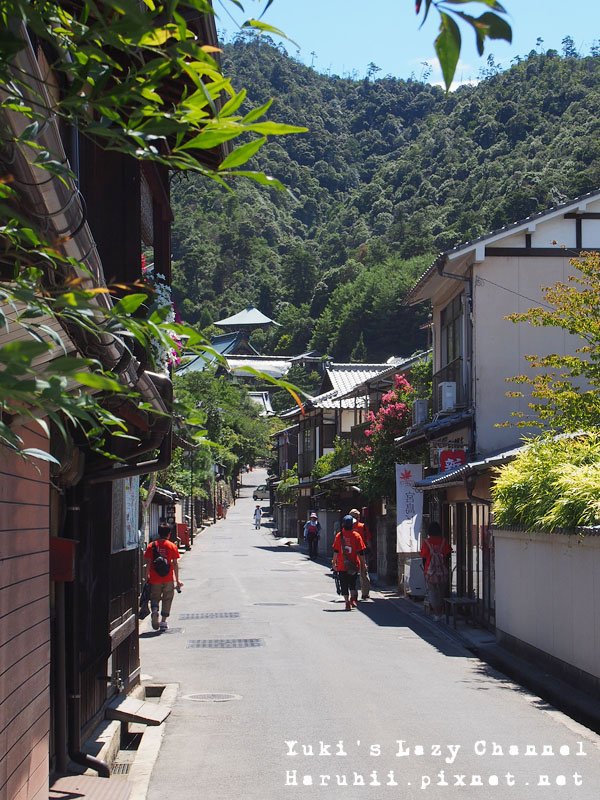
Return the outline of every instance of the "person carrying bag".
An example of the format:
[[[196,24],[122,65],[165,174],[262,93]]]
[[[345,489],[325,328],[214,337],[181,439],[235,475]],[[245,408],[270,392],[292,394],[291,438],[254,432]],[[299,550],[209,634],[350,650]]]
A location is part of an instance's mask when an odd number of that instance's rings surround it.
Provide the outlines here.
[[[345,610],[349,611],[358,605],[357,578],[363,564],[366,548],[361,536],[353,529],[354,521],[353,516],[347,515],[342,519],[342,528],[335,537],[333,545],[334,556],[333,561],[334,569],[338,572],[341,588],[341,593],[345,599]]]

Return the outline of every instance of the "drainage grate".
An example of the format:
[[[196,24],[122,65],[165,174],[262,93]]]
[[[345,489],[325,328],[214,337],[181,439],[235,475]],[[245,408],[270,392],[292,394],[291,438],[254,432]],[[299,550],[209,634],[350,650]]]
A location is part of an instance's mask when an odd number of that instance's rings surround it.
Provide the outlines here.
[[[233,554],[234,557],[248,557],[248,554]]]
[[[115,775],[125,775],[129,773],[131,767],[131,763],[115,762],[112,766],[111,773]]]
[[[264,602],[260,602],[258,603],[254,603],[255,606],[269,606],[276,607],[291,606],[296,605],[292,603]]]
[[[239,612],[197,612],[195,613],[184,613],[179,615],[179,620],[213,619],[234,618],[239,618],[240,614]]]
[[[298,572],[298,570],[296,569],[273,569],[270,571],[283,572]]]
[[[161,632],[161,635],[170,634],[178,634],[183,632],[183,628],[181,627],[175,627],[173,628],[169,627],[169,628]]]
[[[224,702],[241,699],[240,695],[228,693],[203,693],[201,694],[193,694],[185,696],[186,699],[198,702]]]
[[[254,638],[252,639],[212,639],[188,640],[187,647],[192,648],[219,649],[246,648],[253,647],[260,647],[265,645],[262,639]]]

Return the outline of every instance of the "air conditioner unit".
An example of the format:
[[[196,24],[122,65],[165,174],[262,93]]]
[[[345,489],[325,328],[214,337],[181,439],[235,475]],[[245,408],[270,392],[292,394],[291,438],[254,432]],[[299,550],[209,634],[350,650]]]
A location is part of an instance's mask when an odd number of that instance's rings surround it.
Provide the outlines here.
[[[426,422],[428,414],[428,399],[420,399],[414,401],[412,405],[412,425],[417,426]]]
[[[439,409],[442,411],[449,411],[454,409],[456,405],[456,382],[451,382],[448,381],[439,383]]]

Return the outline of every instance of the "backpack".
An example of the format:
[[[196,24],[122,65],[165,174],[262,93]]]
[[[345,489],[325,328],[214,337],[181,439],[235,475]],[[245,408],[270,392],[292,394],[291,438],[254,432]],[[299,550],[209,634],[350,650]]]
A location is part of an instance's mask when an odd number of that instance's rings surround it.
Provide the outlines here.
[[[352,556],[352,545],[342,534],[340,538],[340,545],[342,553],[344,567],[344,571],[349,575],[355,575],[359,573],[359,568],[356,562]],[[349,548],[351,552],[347,553],[347,548]]]
[[[153,553],[154,557],[152,563],[154,569],[157,574],[161,577],[165,577],[169,574],[170,570],[170,566],[169,562],[165,557],[161,555],[156,545],[157,544],[153,544]]]
[[[434,549],[430,542],[427,542],[430,552],[430,560],[426,575],[427,581],[433,584],[442,584],[446,582],[448,578],[448,570],[446,560],[442,552],[442,545],[439,545],[437,549]]]
[[[313,537],[318,534],[319,530],[318,524],[316,523],[309,523],[307,526],[306,530],[307,534],[307,538],[309,537]]]

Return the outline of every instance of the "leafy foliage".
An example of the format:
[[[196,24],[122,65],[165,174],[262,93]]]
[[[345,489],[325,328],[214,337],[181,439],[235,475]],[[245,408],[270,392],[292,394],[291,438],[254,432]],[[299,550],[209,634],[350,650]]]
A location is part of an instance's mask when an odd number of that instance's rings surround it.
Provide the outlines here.
[[[560,56],[556,51],[532,52],[505,71],[490,62],[478,86],[464,86],[451,94],[419,81],[373,75],[362,80],[320,74],[294,60],[266,39],[239,36],[224,48],[223,63],[234,81],[249,87],[248,98],[258,105],[275,96],[270,112],[275,120],[291,119],[310,130],[305,134],[279,139],[257,152],[250,163],[283,181],[290,192],[262,193],[255,185],[240,185],[232,196],[193,177],[175,183],[173,193],[176,216],[173,239],[175,296],[181,312],[189,322],[222,318],[252,303],[283,325],[260,342],[263,352],[292,353],[311,347],[348,361],[362,331],[368,362],[409,354],[424,346],[423,311],[401,306],[403,291],[419,277],[438,252],[600,186],[600,153],[596,110],[600,104],[599,57]]]
[[[294,465],[294,467],[288,471],[276,488],[276,496],[278,504],[292,504],[296,503],[298,496],[298,482],[297,465]]]
[[[131,396],[135,393],[99,362],[67,354],[67,338],[58,331],[78,329],[104,343],[111,333],[128,332],[148,351],[155,341],[164,352],[173,349],[173,336],[190,335],[189,346],[204,349],[207,343],[192,329],[169,322],[168,312],[153,305],[147,286],[94,287],[86,267],[66,255],[71,234],[54,232],[36,212],[30,220],[19,183],[11,171],[20,158],[48,172],[47,181],[55,180],[77,198],[75,180],[63,155],[49,150],[43,137],[54,125],[69,126],[104,149],[119,152],[134,159],[155,161],[171,169],[192,171],[221,184],[240,175],[263,185],[282,186],[263,174],[239,168],[264,145],[268,137],[299,132],[304,128],[264,120],[269,103],[242,113],[246,91],[236,92],[213,57],[215,47],[203,46],[185,19],[213,13],[209,0],[175,0],[140,3],[130,0],[100,4],[88,0],[75,4],[56,2],[32,3],[27,0],[5,0],[0,11],[0,38],[4,58],[0,61],[1,113],[15,124],[3,126],[0,186],[0,219],[2,286],[0,303],[11,312],[10,324],[22,327],[30,339],[1,348],[0,407],[7,417],[49,418],[61,433],[67,423],[84,429],[91,444],[101,449],[106,435],[126,435],[124,422],[104,409],[95,392]],[[242,136],[243,140],[215,171],[206,167],[198,155]],[[23,442],[4,420],[0,424],[0,444],[19,451]],[[36,74],[37,65],[29,66],[25,56],[33,51],[31,37],[35,38],[35,51],[49,63],[48,75]],[[41,368],[34,360],[57,349],[66,355],[47,358]],[[7,328],[8,316],[0,311],[0,327]],[[108,299],[114,294],[122,298],[116,303]],[[138,314],[143,305],[148,314]]]
[[[580,526],[598,525],[600,521],[600,438],[596,432],[570,438],[542,439],[529,441],[525,449],[510,463],[499,470],[492,491],[494,503],[494,522],[498,525],[521,525],[531,530],[552,531],[559,529],[572,530]]]
[[[254,464],[258,459],[267,457],[269,450],[270,423],[266,418],[260,417],[258,406],[251,400],[245,387],[234,383],[226,376],[217,376],[210,367],[201,372],[190,372],[175,378],[175,387],[179,401],[193,408],[199,406],[198,413],[204,423],[207,443],[213,452],[214,460],[224,463],[230,476],[243,464]]]

